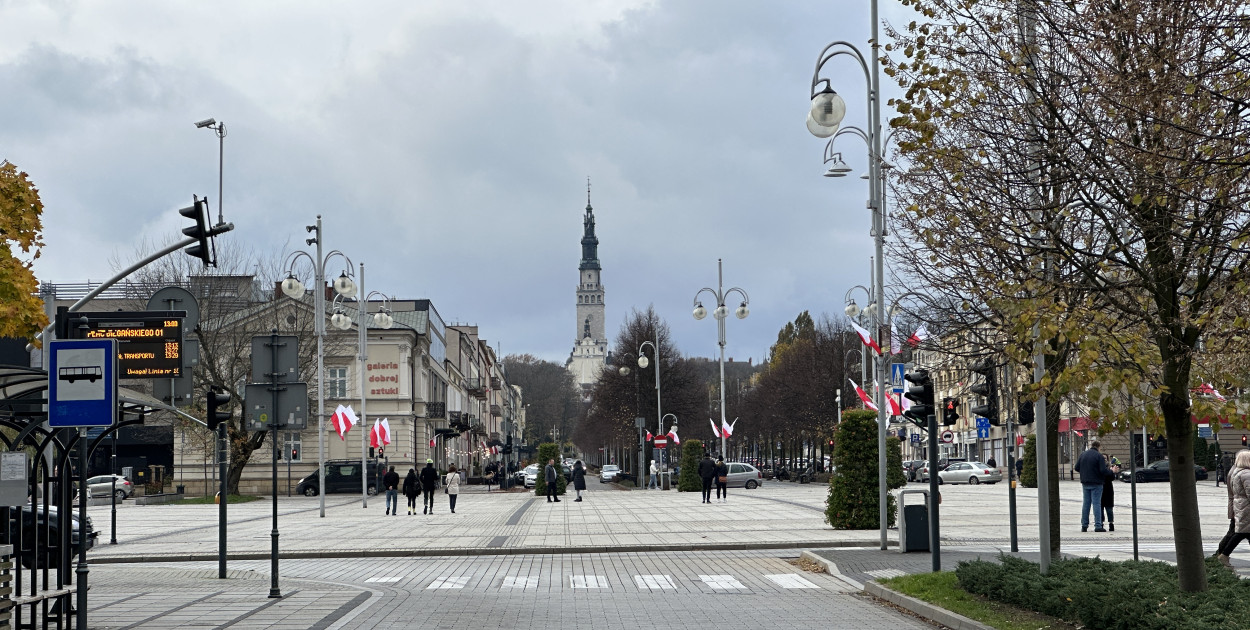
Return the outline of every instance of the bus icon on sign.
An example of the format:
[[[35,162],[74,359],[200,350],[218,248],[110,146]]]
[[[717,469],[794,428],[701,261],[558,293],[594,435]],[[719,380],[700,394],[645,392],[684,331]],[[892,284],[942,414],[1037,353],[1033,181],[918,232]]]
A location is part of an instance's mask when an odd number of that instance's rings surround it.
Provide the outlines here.
[[[69,383],[73,383],[78,380],[86,380],[91,383],[103,378],[103,369],[99,366],[78,366],[74,367],[64,367],[58,369],[58,379]]]

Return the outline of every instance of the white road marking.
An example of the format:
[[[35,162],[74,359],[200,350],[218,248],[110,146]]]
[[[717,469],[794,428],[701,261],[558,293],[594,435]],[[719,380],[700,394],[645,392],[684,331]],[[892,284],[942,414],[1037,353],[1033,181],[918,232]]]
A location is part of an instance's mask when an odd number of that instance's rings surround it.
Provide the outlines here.
[[[676,588],[670,576],[666,575],[635,575],[634,578],[638,588],[651,590],[662,589],[674,589]]]
[[[733,575],[699,575],[699,579],[714,590],[738,590],[746,588]]]
[[[820,587],[807,580],[797,574],[770,574],[763,576],[783,588],[790,589],[816,589]]]
[[[592,575],[572,575],[570,578],[570,587],[575,589],[582,588],[591,589],[608,588],[608,582],[604,576]]]
[[[451,577],[442,577],[435,580],[427,587],[427,590],[432,589],[460,589],[465,587],[469,579],[469,576],[455,576]]]
[[[897,577],[899,577],[907,574],[905,572],[897,569],[883,569],[879,570],[867,571],[865,573],[879,579]]]
[[[401,576],[396,576],[394,577],[379,577],[366,579],[365,582],[368,583],[374,582],[381,583],[389,583],[398,582],[404,578]]]
[[[514,589],[537,588],[539,578],[535,576],[528,577],[510,576],[506,576],[503,580],[502,589]]]

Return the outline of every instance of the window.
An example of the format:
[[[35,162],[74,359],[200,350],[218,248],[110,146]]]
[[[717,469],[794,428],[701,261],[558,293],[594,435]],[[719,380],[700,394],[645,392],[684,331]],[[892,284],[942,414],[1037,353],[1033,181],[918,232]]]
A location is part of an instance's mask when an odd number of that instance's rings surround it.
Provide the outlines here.
[[[747,472],[746,471],[741,464],[730,464],[728,473],[732,474]]]
[[[283,432],[283,445],[282,456],[284,460],[295,462],[302,462],[302,457],[303,453],[302,449],[301,432]]]
[[[347,367],[334,367],[332,368],[326,368],[326,385],[327,389],[326,398],[347,398]]]

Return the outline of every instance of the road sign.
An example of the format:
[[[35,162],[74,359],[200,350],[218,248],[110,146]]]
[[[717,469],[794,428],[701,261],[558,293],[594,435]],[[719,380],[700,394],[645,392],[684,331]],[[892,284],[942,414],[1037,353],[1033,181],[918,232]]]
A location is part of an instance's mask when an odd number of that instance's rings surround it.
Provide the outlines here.
[[[891,363],[891,387],[895,393],[902,393],[904,390],[905,363]]]
[[[72,313],[87,320],[86,339],[115,339],[118,343],[117,347],[119,372],[118,378],[128,379],[167,378],[181,377],[183,370],[182,348],[185,311],[138,311],[134,312],[106,312]]]
[[[910,433],[910,443],[917,444],[921,442],[921,435],[918,433]]]
[[[291,335],[258,335],[253,337],[251,346],[252,352],[251,358],[252,376],[257,382],[269,382],[272,374],[276,374],[279,381],[290,382],[298,380],[298,337]]]
[[[654,438],[654,446],[660,448],[667,447],[667,442],[666,438]]]
[[[148,311],[181,311],[185,313],[183,326],[185,330],[195,331],[199,323],[199,309],[198,302],[190,291],[178,286],[168,286],[157,290],[148,300],[147,307]]]
[[[990,425],[988,418],[980,417],[976,417],[976,426],[978,430],[983,428],[987,430],[989,429]]]
[[[51,340],[48,344],[49,365],[48,410],[49,425],[53,427],[75,427],[110,426],[115,423],[117,414],[118,342],[112,338],[80,340]]]
[[[947,430],[941,433],[940,438],[943,443],[952,443],[954,439],[954,435],[952,431]]]
[[[277,385],[263,384],[248,384],[246,388],[244,409],[245,425],[249,431],[266,431],[273,428],[272,420],[277,422],[277,428],[285,430],[302,430],[307,427],[308,405],[307,385],[303,383],[282,383]],[[273,388],[277,388],[277,410],[273,410],[274,400]]]
[[[982,439],[989,438],[989,434],[990,430],[989,427],[983,427],[977,426],[977,438]]]
[[[1203,439],[1209,439],[1213,437],[1213,433],[1211,428],[1209,424],[1205,423],[1198,424],[1198,436]]]

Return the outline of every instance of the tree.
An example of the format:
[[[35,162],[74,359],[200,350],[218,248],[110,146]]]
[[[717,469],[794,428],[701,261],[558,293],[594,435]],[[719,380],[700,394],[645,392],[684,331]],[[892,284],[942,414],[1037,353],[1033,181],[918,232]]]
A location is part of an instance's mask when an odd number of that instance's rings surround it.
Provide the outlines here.
[[[41,238],[43,205],[38,190],[25,172],[19,172],[16,166],[6,160],[0,163],[0,337],[33,339],[48,323],[41,301],[38,296],[39,286],[32,269],[32,261],[39,257],[43,243]],[[15,249],[21,251],[21,258]]]
[[[684,441],[681,447],[681,468],[677,487],[678,491],[687,492],[698,492],[702,490],[702,482],[698,472],[698,467],[703,455],[705,448],[701,440],[691,438]]]
[[[580,399],[577,388],[569,371],[559,364],[542,360],[528,354],[505,356],[504,365],[509,383],[521,387],[526,405],[526,443],[537,443],[553,435],[553,429],[557,429],[560,436],[570,436],[580,413]],[[519,445],[520,436],[516,436],[516,441]]]
[[[535,492],[536,496],[547,496],[547,486],[545,470],[548,461],[554,460],[557,473],[556,492],[557,496],[565,494],[567,481],[563,473],[563,464],[560,452],[560,445],[553,443],[544,443],[539,445],[537,452],[539,471],[536,479]]]
[[[1037,435],[1029,435],[1026,440],[1022,460],[1022,467],[1019,479],[1022,486],[1029,488],[1036,488],[1038,484],[1037,471],[1036,444]]]
[[[830,479],[825,521],[836,529],[869,529],[879,527],[879,474],[876,413],[870,410],[855,410],[846,412],[838,429],[833,459],[834,471]],[[901,457],[900,442],[895,437],[887,445],[887,488],[901,487],[905,482],[901,469]],[[893,523],[896,509],[894,494],[887,494],[887,519]]]
[[[1045,355],[1045,375],[1028,395],[1079,399],[1104,429],[1162,425],[1173,465],[1187,466],[1193,456],[1193,415],[1222,415],[1244,425],[1245,419],[1228,405],[1190,396],[1190,388],[1207,381],[1224,388],[1245,384],[1242,359],[1248,352],[1244,324],[1250,257],[1250,160],[1245,149],[1250,130],[1250,29],[1239,28],[1247,7],[1245,0],[1131,0],[1081,3],[913,1],[921,17],[893,36],[891,51],[902,54],[886,68],[908,91],[893,122],[910,168],[896,184],[902,238],[919,246],[895,249],[909,271],[977,317],[1009,359],[1023,365],[1038,350]],[[1180,584],[1183,591],[1204,591],[1206,582],[1194,479],[1180,474],[1171,479],[1172,518]],[[1045,423],[1048,446],[1052,446],[1058,405],[1049,405]],[[1052,555],[1057,551],[1056,513],[1052,513]],[[1055,495],[1054,466],[1047,487]]]

